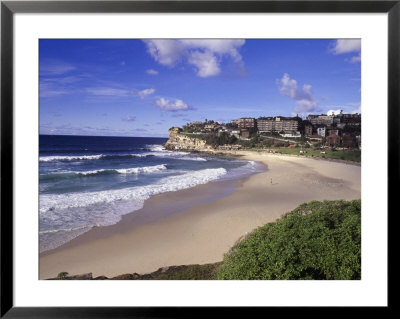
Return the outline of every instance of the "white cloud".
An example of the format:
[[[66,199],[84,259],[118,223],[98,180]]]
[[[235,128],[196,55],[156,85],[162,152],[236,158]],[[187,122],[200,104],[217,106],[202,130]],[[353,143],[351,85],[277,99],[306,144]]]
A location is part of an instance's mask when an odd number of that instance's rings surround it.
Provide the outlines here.
[[[298,89],[297,81],[293,79],[290,79],[289,75],[286,73],[285,73],[280,81],[280,83],[278,82],[279,89],[280,93],[289,97],[295,100]]]
[[[163,98],[159,98],[156,102],[156,106],[160,108],[161,110],[166,111],[183,111],[188,110],[190,109],[189,105],[182,101],[183,100],[175,99],[175,101],[171,101],[167,99]]]
[[[351,63],[356,63],[361,61],[361,40],[359,39],[339,39],[334,42],[331,43],[329,50],[332,53],[336,55],[340,54],[344,54],[354,52],[358,52],[358,55],[354,56],[349,59],[345,60]]]
[[[145,44],[146,43],[149,54],[160,64],[172,67],[180,60],[182,55],[185,51],[183,44],[178,40],[144,40]]]
[[[99,87],[101,88],[87,88],[86,91],[91,94],[93,95],[104,96],[118,96],[122,97],[127,96],[138,96],[142,99],[143,99],[147,96],[152,94],[156,91],[154,90],[156,89],[152,88],[141,90],[132,90],[122,89],[103,87]]]
[[[142,99],[143,99],[148,95],[154,94],[155,90],[154,88],[148,88],[150,89],[145,89],[137,92],[137,95]]]
[[[91,94],[95,95],[106,96],[126,96],[131,95],[129,90],[120,89],[110,88],[87,88],[86,91]]]
[[[359,39],[338,39],[332,44],[331,48],[331,52],[334,54],[340,54],[352,52],[357,52],[361,51],[361,40]]]
[[[343,111],[340,109],[336,110],[329,110],[327,113],[327,115],[338,115]]]
[[[352,58],[348,60],[350,63],[354,63],[361,62],[361,51],[357,56],[353,56]]]
[[[146,73],[150,75],[158,75],[159,72],[156,70],[152,69],[148,69],[147,71],[146,69]]]
[[[242,39],[237,40],[221,39],[191,39],[187,40],[180,40],[184,45],[187,49],[194,50],[205,50],[221,55],[225,54],[229,55],[237,62],[241,60],[241,56],[238,51],[238,49],[245,44],[245,40],[240,40]]]
[[[334,114],[339,114],[340,110],[344,111],[343,112],[343,113],[348,114],[361,113],[361,102],[348,102],[341,105],[336,105],[324,106],[324,109],[329,109],[329,112],[328,110],[327,115]]]
[[[221,73],[220,64],[223,58],[230,57],[234,63],[242,63],[242,57],[238,51],[240,47],[244,45],[245,40],[213,39],[190,39],[188,40],[144,40],[150,55],[159,63],[166,66],[173,67],[179,63],[184,62],[194,66],[198,76],[203,77],[215,76]]]
[[[219,64],[217,60],[217,57],[213,55],[214,54],[208,51],[204,52],[196,51],[192,53],[191,54],[188,59],[188,63],[192,64],[193,65],[197,68],[197,75],[200,77],[206,77],[218,75],[220,72]]]
[[[76,69],[76,67],[67,63],[59,61],[53,60],[49,60],[47,61],[41,62],[39,66],[39,70],[40,76],[52,76],[59,75],[67,73]]]
[[[294,111],[298,113],[309,113],[318,110],[318,103],[315,99],[313,94],[311,90],[312,86],[308,84],[304,84],[300,90],[296,80],[290,78],[289,74],[285,73],[281,79],[277,81],[279,92],[283,95],[287,96],[295,101],[296,105]]]

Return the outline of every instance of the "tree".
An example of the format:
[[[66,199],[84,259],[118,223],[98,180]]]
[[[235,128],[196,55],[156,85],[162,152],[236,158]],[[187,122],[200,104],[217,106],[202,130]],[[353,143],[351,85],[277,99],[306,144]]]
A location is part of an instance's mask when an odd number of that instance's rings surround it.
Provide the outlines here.
[[[352,125],[345,125],[342,130],[342,132],[351,134],[352,135],[360,135],[361,133],[361,126],[359,125],[354,126]]]
[[[214,133],[210,133],[205,136],[205,139],[207,144],[215,147],[221,145],[229,144],[233,144],[236,143],[237,139],[236,137],[226,132],[223,132],[219,135],[218,135]]]

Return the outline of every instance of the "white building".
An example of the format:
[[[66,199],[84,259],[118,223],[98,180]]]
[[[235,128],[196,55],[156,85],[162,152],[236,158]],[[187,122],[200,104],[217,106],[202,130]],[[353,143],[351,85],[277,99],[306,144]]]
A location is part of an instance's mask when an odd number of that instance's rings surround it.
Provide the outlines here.
[[[240,135],[240,130],[233,130],[230,132],[231,134],[232,135],[239,139]]]
[[[320,127],[318,128],[317,129],[317,135],[324,137],[326,136],[326,128],[324,127]]]
[[[290,133],[279,134],[283,137],[290,137],[288,138],[292,137],[291,138],[301,137],[301,133],[298,131],[294,131]]]

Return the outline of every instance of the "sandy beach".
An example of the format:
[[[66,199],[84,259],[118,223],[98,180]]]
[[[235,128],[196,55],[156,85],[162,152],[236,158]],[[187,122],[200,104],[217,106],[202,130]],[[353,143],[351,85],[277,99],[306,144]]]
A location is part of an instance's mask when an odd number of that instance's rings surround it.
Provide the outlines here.
[[[349,200],[361,198],[361,165],[348,163],[254,152],[239,152],[245,159],[261,162],[266,165],[267,171],[234,181],[214,182],[184,190],[157,195],[146,201],[143,209],[124,216],[119,224],[93,229],[56,249],[42,253],[40,257],[40,279],[55,277],[60,272],[65,271],[72,275],[92,272],[94,276],[104,275],[109,277],[127,273],[148,273],[165,266],[191,264],[202,264],[220,261],[238,239],[259,226],[275,220],[301,203],[313,200],[327,200],[340,199]]]

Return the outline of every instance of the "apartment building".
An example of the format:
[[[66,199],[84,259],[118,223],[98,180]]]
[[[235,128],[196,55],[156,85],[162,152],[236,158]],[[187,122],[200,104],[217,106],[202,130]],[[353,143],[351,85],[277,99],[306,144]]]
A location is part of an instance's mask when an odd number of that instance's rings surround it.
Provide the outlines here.
[[[237,125],[240,129],[251,128],[255,128],[257,124],[255,119],[253,118],[239,118],[241,119],[233,120],[232,123]]]
[[[343,114],[340,120],[340,122],[345,124],[346,125],[356,126],[361,125],[361,114],[356,113],[354,114]]]
[[[307,118],[312,124],[313,125],[323,125],[330,126],[333,124],[334,120],[334,115],[327,115],[321,114],[323,115],[308,115]]]
[[[311,125],[305,125],[304,130],[304,134],[307,136],[311,136],[313,133],[313,126]]]
[[[260,133],[261,132],[274,132],[272,131],[279,132],[283,131],[286,133],[297,131],[299,126],[298,119],[298,118],[276,117],[261,117],[257,119],[257,127]]]

